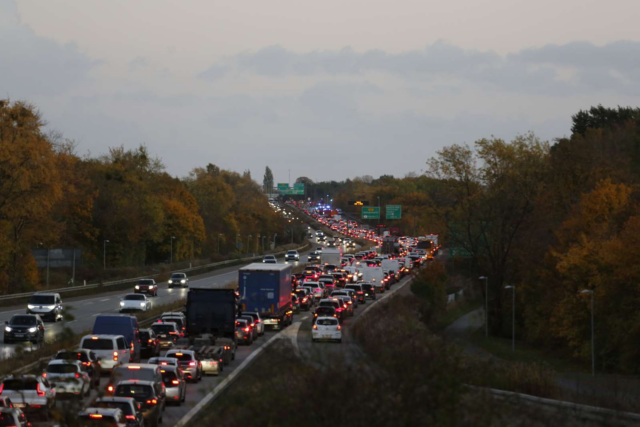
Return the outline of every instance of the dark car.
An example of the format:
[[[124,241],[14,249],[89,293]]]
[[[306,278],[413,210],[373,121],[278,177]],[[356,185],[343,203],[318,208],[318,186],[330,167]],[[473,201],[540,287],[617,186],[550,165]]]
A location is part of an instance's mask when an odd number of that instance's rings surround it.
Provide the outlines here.
[[[20,314],[18,315],[14,315],[9,321],[5,321],[4,343],[7,344],[16,341],[30,341],[34,343],[43,343],[44,341],[45,330],[43,320],[37,315],[32,315]]]
[[[152,296],[158,296],[158,287],[153,279],[140,279],[137,285],[135,285],[134,290],[135,293],[144,293],[148,294]]]
[[[376,300],[377,299],[375,287],[370,283],[363,283],[362,286],[365,296],[365,298]]]
[[[293,293],[292,293],[291,297],[292,309],[294,313],[299,313],[301,308],[300,305],[300,301],[297,295]]]
[[[89,406],[96,408],[109,408],[120,409],[123,413],[127,422],[127,425],[131,427],[138,427],[143,425],[142,405],[132,397],[101,397]]]
[[[166,405],[164,394],[159,386],[153,382],[149,381],[126,380],[118,384],[115,389],[114,397],[132,397],[140,404],[145,425],[156,427],[162,422],[163,414]]]
[[[344,273],[340,272],[333,272],[332,274],[333,276],[336,280],[336,284],[339,288],[340,287],[344,288],[346,284],[346,276]]]
[[[150,329],[140,329],[141,353],[144,357],[149,358],[154,357],[159,355],[161,350],[159,340],[154,330]]]
[[[350,284],[345,287],[345,289],[351,289],[355,291],[358,302],[359,303],[366,303],[366,299],[364,289],[363,290],[363,285],[359,284]]]
[[[253,337],[249,321],[245,319],[236,319],[236,335],[238,344],[242,343],[246,345],[250,345],[253,341],[252,337]]]
[[[312,304],[312,300],[311,299],[308,295],[306,290],[302,289],[296,289],[294,292],[297,296],[299,300],[300,306],[301,309],[305,310],[309,310]]]
[[[237,318],[247,320],[252,336],[251,340],[254,341],[258,338],[258,334],[257,329],[255,325],[255,320],[252,316],[243,314]]]
[[[314,322],[319,317],[338,317],[335,307],[331,306],[320,306],[315,309],[314,314]]]
[[[64,360],[80,361],[82,370],[88,374],[92,381],[92,385],[97,389],[100,385],[101,369],[101,365],[98,356],[93,351],[86,349],[78,349],[73,351],[61,350],[51,359]]]
[[[320,261],[320,256],[317,252],[313,251],[314,252],[309,253],[308,257],[307,257],[309,262],[316,261]]]

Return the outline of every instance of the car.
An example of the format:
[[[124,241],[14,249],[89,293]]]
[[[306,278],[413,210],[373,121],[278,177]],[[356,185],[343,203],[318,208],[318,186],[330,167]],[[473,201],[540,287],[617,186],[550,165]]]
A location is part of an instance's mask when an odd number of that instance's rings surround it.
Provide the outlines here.
[[[101,372],[106,373],[121,364],[128,363],[131,361],[131,353],[126,344],[124,336],[120,335],[110,335],[102,334],[100,335],[86,335],[81,340],[79,348],[93,351],[99,358],[101,366]]]
[[[315,304],[316,298],[314,294],[314,290],[316,289],[316,286],[309,286],[309,283],[305,283],[301,288],[306,290],[309,300],[310,306],[314,306]]]
[[[165,355],[165,357],[170,357],[178,359],[181,368],[184,374],[185,378],[190,380],[196,383],[200,381],[204,376],[201,362],[198,360],[196,352],[192,350],[173,349],[168,351]]]
[[[161,350],[160,343],[154,330],[152,329],[140,329],[141,351],[141,355],[147,358],[151,358],[159,355]]]
[[[308,261],[309,262],[316,261],[320,261],[320,254],[315,251],[313,251],[309,253],[307,257]]]
[[[262,262],[265,263],[269,263],[273,264],[277,263],[277,260],[275,256],[273,255],[265,255],[263,258]]]
[[[61,350],[51,359],[54,360],[58,360],[77,361],[81,363],[81,369],[88,374],[91,379],[93,387],[97,389],[99,387],[102,367],[98,355],[91,350],[83,349],[77,349],[73,351]]]
[[[336,286],[343,288],[344,288],[347,282],[347,275],[341,272],[337,272],[335,270],[332,274],[333,276],[336,280]]]
[[[252,336],[253,336],[251,330],[249,321],[245,319],[236,319],[236,335],[238,343],[243,343],[247,345],[251,345],[253,341]]]
[[[147,381],[151,382],[162,389],[163,380],[162,378],[160,365],[145,363],[139,363],[131,364],[131,363],[114,368],[112,372],[106,387],[106,393],[112,395],[114,392],[117,385],[123,381]]]
[[[361,285],[364,292],[365,298],[376,300],[377,298],[376,292],[375,288],[372,283],[364,282]]]
[[[158,339],[160,343],[161,348],[170,348],[177,344],[180,332],[176,323],[172,322],[157,321],[152,324],[151,329],[155,332]]]
[[[257,329],[255,325],[255,320],[252,316],[243,314],[239,316],[238,315],[238,319],[243,319],[247,320],[248,323],[252,334],[252,341],[254,341],[258,338],[258,334]]]
[[[294,292],[297,296],[299,301],[300,309],[303,310],[308,311],[310,308],[312,304],[312,298],[310,295],[310,291],[307,289],[299,287],[294,290]]]
[[[321,307],[333,307],[337,316],[341,323],[345,320],[346,314],[343,307],[343,303],[333,298],[327,298],[320,301],[318,307],[317,311]]]
[[[91,408],[110,409],[120,409],[123,413],[128,427],[140,427],[144,425],[143,416],[141,410],[141,404],[135,401],[135,399],[131,397],[100,397],[91,404]]]
[[[157,297],[158,293],[158,287],[154,279],[140,279],[134,288],[134,293],[143,293],[148,294],[152,296]]]
[[[341,327],[337,318],[331,317],[318,317],[315,322],[312,328],[312,342],[316,342],[320,340],[330,340],[339,342],[342,342],[342,334]]]
[[[299,313],[301,309],[300,306],[300,300],[296,294],[292,292],[291,297],[291,301],[292,309],[294,313]]]
[[[8,375],[2,382],[0,389],[3,397],[11,399],[14,406],[22,409],[26,415],[33,413],[44,416],[47,420],[51,415],[51,411],[55,404],[55,400],[56,392],[47,379],[41,376],[31,375]]]
[[[313,322],[315,323],[316,319],[320,317],[333,317],[337,318],[338,314],[335,307],[333,305],[329,306],[324,305],[326,306],[321,306],[317,307],[314,311],[314,317]]]
[[[318,282],[319,283],[323,285],[324,285],[325,291],[325,295],[327,295],[335,289],[335,280],[333,277],[329,278],[323,278],[322,275]]]
[[[78,413],[77,420],[77,425],[82,427],[95,425],[103,427],[104,426],[114,427],[127,426],[128,424],[123,411],[117,408],[103,408],[89,407]]]
[[[180,272],[176,272],[171,274],[170,278],[168,280],[168,288],[179,287],[184,288],[188,288],[189,286],[189,279],[186,273]]]
[[[30,427],[31,423],[28,422],[26,417],[24,413],[20,408],[14,407],[0,407],[0,426]]]
[[[359,304],[358,294],[357,294],[356,290],[348,288],[345,287],[345,288],[340,291],[344,293],[350,297],[351,297],[354,308],[358,308]]]
[[[185,314],[181,312],[166,312],[161,315],[161,321],[166,322],[173,322],[177,325],[180,337],[184,337],[186,333],[186,326],[187,322]]]
[[[42,376],[45,377],[56,390],[56,396],[68,395],[80,397],[89,395],[92,387],[92,381],[88,374],[82,370],[81,362],[68,360],[57,359],[49,361]]]
[[[241,313],[244,316],[250,316],[254,319],[255,328],[257,331],[258,336],[263,336],[265,331],[264,327],[264,323],[262,321],[258,312],[247,312],[245,311]]]
[[[167,403],[173,403],[179,406],[186,400],[186,381],[182,369],[177,366],[168,366],[161,366],[161,372],[166,392],[166,399]]]
[[[133,293],[124,296],[120,302],[120,313],[126,312],[137,311],[146,311],[150,308],[151,304],[146,295]]]
[[[344,294],[336,295],[334,296],[332,293],[332,297],[335,297],[343,301],[344,303],[343,309],[345,310],[348,316],[352,317],[354,314],[354,307],[352,298],[348,295]]]
[[[44,323],[38,314],[15,314],[9,321],[5,321],[4,343],[7,344],[17,341],[29,341],[38,344],[42,344],[44,341],[45,332]]]
[[[162,423],[164,409],[166,403],[165,396],[162,392],[162,388],[157,386],[155,383],[148,381],[135,381],[127,380],[119,383],[116,387],[114,393],[114,397],[132,397],[140,404],[144,421],[144,425],[155,427]]]
[[[300,258],[298,253],[297,250],[288,250],[285,255],[285,261],[299,261]]]
[[[39,315],[41,319],[55,322],[63,319],[63,304],[59,293],[41,293],[39,292],[32,295],[29,299],[27,305],[27,314],[35,314]]]
[[[321,247],[317,247],[315,251],[316,253],[320,255],[322,254],[322,250],[325,248]]]
[[[148,359],[147,363],[149,364],[153,364],[161,366],[174,366],[179,367],[179,360],[174,357],[155,357]]]
[[[14,406],[10,398],[0,396],[0,408],[14,408]]]

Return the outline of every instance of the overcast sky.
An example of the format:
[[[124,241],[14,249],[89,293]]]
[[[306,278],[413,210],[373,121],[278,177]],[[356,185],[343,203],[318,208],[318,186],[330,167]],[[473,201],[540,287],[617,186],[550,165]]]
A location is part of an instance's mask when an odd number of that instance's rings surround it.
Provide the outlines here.
[[[79,153],[103,154],[111,146],[124,145],[131,148],[144,144],[164,161],[170,174],[184,177],[192,168],[210,163],[240,172],[248,168],[259,182],[268,164],[280,183],[303,175],[315,180],[342,179],[359,175],[404,174],[424,170],[426,160],[443,146],[495,136],[508,139],[531,130],[545,140],[568,135],[571,115],[594,104],[640,106],[640,0],[589,2],[582,0],[394,0],[325,0],[319,3],[304,0],[236,1],[200,0],[0,0],[0,96],[31,101],[39,107],[50,127],[79,142]]]

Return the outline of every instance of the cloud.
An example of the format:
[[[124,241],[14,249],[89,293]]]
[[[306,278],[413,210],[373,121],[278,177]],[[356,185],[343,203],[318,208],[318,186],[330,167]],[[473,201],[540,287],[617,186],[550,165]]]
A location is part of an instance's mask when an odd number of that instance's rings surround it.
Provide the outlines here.
[[[139,56],[129,62],[129,71],[133,72],[134,71],[145,68],[148,66],[148,62],[146,58]]]
[[[619,93],[640,92],[640,42],[621,41],[599,46],[586,42],[576,42],[563,45],[548,45],[537,48],[529,48],[502,57],[494,52],[465,49],[439,41],[420,50],[392,53],[376,50],[357,52],[349,47],[336,51],[316,51],[297,53],[277,45],[264,48],[252,53],[243,53],[227,60],[224,66],[215,63],[202,73],[201,78],[209,74],[221,79],[233,69],[238,73],[254,74],[271,78],[281,78],[289,76],[360,76],[370,73],[382,73],[417,82],[428,82],[444,78],[477,84],[488,85],[492,89],[514,92],[562,96],[582,93],[586,90],[609,91]],[[596,76],[593,70],[601,70]]]
[[[7,92],[0,95],[9,97],[30,98],[40,95],[55,95],[65,93],[85,80],[92,69],[101,62],[90,59],[80,52],[74,42],[61,45],[51,40],[37,35],[28,27],[21,25],[15,1],[3,1],[0,10],[0,58],[4,58],[0,67],[0,81]]]

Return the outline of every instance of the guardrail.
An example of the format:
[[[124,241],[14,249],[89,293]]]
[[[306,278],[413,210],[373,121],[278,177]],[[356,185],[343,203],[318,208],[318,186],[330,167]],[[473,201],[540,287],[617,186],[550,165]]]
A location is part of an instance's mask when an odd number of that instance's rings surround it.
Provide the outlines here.
[[[124,279],[115,281],[62,288],[27,292],[18,294],[0,295],[0,301],[4,301],[29,297],[38,292],[57,293],[74,292],[101,287],[108,287],[130,283],[132,283],[142,279],[154,278],[159,276],[164,273],[158,273],[139,277]],[[262,255],[250,257],[241,258],[213,263],[186,269],[175,270],[181,272],[188,272],[215,267],[233,264],[245,261],[252,261],[262,259]],[[270,255],[280,256],[284,255],[287,251],[281,251]],[[308,243],[296,249],[297,250],[302,250],[310,244]],[[165,273],[167,274],[173,273],[173,271]]]

